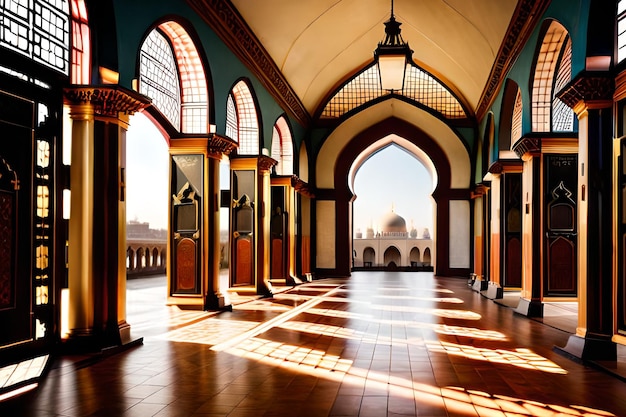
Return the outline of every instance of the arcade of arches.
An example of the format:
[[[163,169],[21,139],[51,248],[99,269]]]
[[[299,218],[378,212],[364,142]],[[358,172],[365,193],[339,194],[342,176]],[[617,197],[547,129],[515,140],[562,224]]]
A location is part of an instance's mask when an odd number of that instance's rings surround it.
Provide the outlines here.
[[[577,327],[563,350],[580,359],[616,359],[617,345],[626,344],[626,196],[625,77],[624,1],[519,0],[458,2],[395,2],[395,12],[413,51],[401,68],[402,87],[384,90],[373,52],[389,14],[389,1],[375,1],[356,18],[341,3],[324,11],[318,2],[265,2],[189,0],[146,1],[98,0],[14,1],[0,4],[4,24],[0,40],[0,220],[0,350],[0,366],[50,354],[60,348],[92,350],[135,343],[126,315],[126,268],[154,266],[167,267],[167,304],[202,310],[230,309],[229,291],[271,297],[274,283],[296,284],[312,275],[317,279],[351,276],[353,265],[352,212],[354,168],[375,151],[393,143],[407,150],[427,166],[433,181],[434,222],[431,245],[379,250],[368,246],[357,251],[364,262],[428,264],[437,276],[456,277],[519,293],[517,313],[542,317],[545,302],[577,302]],[[126,134],[131,114],[144,113],[162,133],[169,147],[168,220],[167,247],[161,250],[144,243],[129,249],[126,240]]]

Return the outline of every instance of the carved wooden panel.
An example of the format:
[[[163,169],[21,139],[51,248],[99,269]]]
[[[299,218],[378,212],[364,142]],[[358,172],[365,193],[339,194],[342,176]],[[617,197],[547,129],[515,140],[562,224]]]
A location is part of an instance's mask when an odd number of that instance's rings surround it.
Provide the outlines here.
[[[282,238],[276,238],[272,240],[272,246],[271,273],[270,278],[285,278],[283,254],[283,242]]]
[[[521,287],[522,285],[521,275],[522,267],[522,259],[521,252],[522,254],[521,242],[519,238],[514,237],[507,240],[506,264],[506,273],[504,286],[509,287]]]
[[[235,256],[236,260],[234,281],[234,285],[249,285],[253,284],[253,273],[254,267],[253,262],[252,243],[250,237],[241,237],[237,239],[236,246],[236,252]]]
[[[566,238],[560,236],[555,239],[551,239],[549,243],[548,254],[548,280],[547,285],[548,294],[553,295],[575,295],[576,289],[576,273],[575,269],[576,255],[575,246],[573,242]]]
[[[184,238],[177,244],[176,257],[176,264],[175,287],[176,291],[185,292],[193,291],[196,285],[197,264],[196,253],[196,242],[189,238]]]
[[[13,306],[13,297],[15,286],[13,268],[14,270],[13,259],[14,214],[13,206],[14,202],[13,195],[9,193],[0,191],[0,309],[9,308]]]

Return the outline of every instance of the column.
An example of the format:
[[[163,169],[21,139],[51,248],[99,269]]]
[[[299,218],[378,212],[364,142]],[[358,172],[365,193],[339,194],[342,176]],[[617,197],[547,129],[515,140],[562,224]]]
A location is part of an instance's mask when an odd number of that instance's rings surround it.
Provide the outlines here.
[[[612,226],[612,181],[613,176],[612,157],[613,124],[612,115],[612,97],[614,89],[614,83],[612,77],[589,73],[583,73],[577,77],[559,94],[559,98],[575,110],[579,121],[579,188],[578,204],[580,208],[578,222],[579,233],[578,270],[579,299],[578,304],[578,323],[575,335],[571,335],[563,351],[584,360],[616,360],[616,344],[612,342],[613,326],[613,290],[612,263],[613,249]]]
[[[92,350],[131,344],[130,327],[126,321],[126,288],[125,183],[125,135],[129,115],[146,106],[150,101],[137,93],[114,85],[67,88],[64,92],[65,101],[70,107],[70,115],[73,121],[72,136],[72,164],[70,168],[71,210],[69,222],[69,246],[68,251],[69,273],[69,349]]]

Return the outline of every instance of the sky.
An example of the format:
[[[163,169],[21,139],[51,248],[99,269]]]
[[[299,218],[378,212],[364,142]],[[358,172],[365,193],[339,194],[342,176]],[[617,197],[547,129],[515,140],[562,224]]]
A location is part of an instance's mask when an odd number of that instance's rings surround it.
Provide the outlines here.
[[[126,154],[126,185],[127,217],[128,221],[136,220],[142,222],[149,222],[152,229],[167,229],[169,166],[168,146],[164,138],[151,121],[141,113],[137,113],[130,118],[130,126],[127,133]]]
[[[433,209],[430,197],[432,190],[432,182],[424,165],[416,158],[396,145],[391,145],[374,154],[362,164],[355,177],[354,190],[357,197],[353,205],[354,230],[360,229],[364,232],[370,225],[377,231],[379,219],[393,208],[396,213],[405,218],[409,231],[412,224],[421,232],[423,228],[428,228],[432,236],[433,230]],[[153,229],[167,229],[167,221],[169,169],[168,163],[169,159],[166,141],[150,120],[139,112],[131,117],[127,138],[126,184],[127,190],[127,219],[148,222]]]
[[[353,216],[354,230],[360,229],[364,233],[366,228],[372,226],[376,232],[379,226],[379,219],[392,210],[404,218],[410,231],[412,223],[420,232],[424,228],[428,228],[432,236],[433,230],[433,209],[430,196],[433,188],[432,181],[425,166],[416,158],[398,146],[392,144],[373,155],[366,161],[362,165],[355,175],[354,192],[357,196],[353,204]]]

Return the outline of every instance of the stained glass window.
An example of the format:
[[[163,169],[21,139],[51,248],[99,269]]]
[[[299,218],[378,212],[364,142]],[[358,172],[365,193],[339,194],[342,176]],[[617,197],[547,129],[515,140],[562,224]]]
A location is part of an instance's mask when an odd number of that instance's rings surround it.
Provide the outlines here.
[[[1,45],[30,58],[35,61],[64,74],[69,75],[70,26],[69,15],[69,4],[67,0],[5,0],[0,3],[1,14],[0,27],[0,45]]]
[[[291,132],[288,124],[284,116],[281,116],[274,125],[273,132],[271,155],[273,159],[277,160],[276,171],[277,175],[289,175],[293,174],[293,146]]]
[[[467,118],[466,113],[458,100],[446,87],[428,73],[416,66],[410,64],[406,66],[404,89],[396,93],[439,112],[443,116],[450,119]],[[372,65],[357,75],[345,85],[329,100],[321,114],[321,118],[336,118],[377,98],[390,94],[390,92],[382,89],[380,85],[380,79],[377,65]]]

